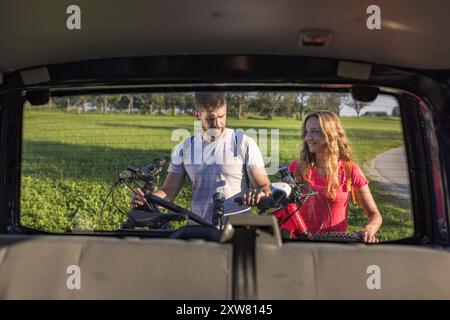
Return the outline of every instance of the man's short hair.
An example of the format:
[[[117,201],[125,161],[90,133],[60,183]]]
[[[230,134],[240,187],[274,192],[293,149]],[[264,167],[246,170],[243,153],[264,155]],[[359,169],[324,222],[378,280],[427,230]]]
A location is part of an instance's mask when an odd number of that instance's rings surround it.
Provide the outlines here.
[[[195,104],[195,108],[196,110],[200,110],[213,111],[223,106],[226,106],[226,102],[225,93],[223,92],[197,92],[194,94]]]

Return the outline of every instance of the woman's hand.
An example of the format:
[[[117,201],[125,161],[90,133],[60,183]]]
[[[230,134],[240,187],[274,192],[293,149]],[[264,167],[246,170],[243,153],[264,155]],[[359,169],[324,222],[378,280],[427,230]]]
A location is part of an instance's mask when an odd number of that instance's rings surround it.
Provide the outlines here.
[[[366,227],[366,228],[358,232],[360,233],[362,237],[362,241],[365,243],[379,243],[379,238],[378,240],[375,236],[375,232],[369,228]]]
[[[377,243],[380,241],[374,236],[379,229],[382,224],[382,217],[378,209],[368,186],[368,184],[357,190],[357,196],[360,204],[364,211],[367,216],[367,222],[364,228],[360,233],[363,238],[363,242],[368,243]]]

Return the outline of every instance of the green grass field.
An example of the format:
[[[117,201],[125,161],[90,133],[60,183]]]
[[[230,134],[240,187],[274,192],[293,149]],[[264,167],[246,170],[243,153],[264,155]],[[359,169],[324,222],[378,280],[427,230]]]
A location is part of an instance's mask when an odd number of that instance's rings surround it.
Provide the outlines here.
[[[174,117],[118,114],[74,113],[46,109],[36,110],[26,109],[24,119],[24,138],[22,159],[21,222],[28,227],[55,232],[61,232],[81,230],[86,231],[99,228],[102,219],[104,229],[116,229],[124,219],[123,215],[117,212],[109,201],[105,207],[103,218],[99,215],[110,185],[116,178],[118,172],[126,168],[128,164],[142,166],[155,158],[169,155],[176,142],[171,141],[172,129],[183,128],[193,132],[193,122],[191,117],[178,116]],[[356,160],[361,165],[378,154],[403,144],[399,118],[363,118],[342,118],[351,143]],[[410,217],[410,204],[396,198],[380,188],[376,183],[371,183],[371,188],[384,219],[384,223],[379,233],[381,240],[400,239],[412,235],[413,227]],[[271,121],[265,120],[242,120],[228,119],[228,127],[246,129],[256,128],[279,129],[280,137],[280,164],[287,164],[298,157],[300,145],[300,130],[301,122],[293,119],[277,118]],[[350,210],[350,229],[355,230],[363,226],[365,219],[364,213],[360,208],[352,206]],[[187,183],[175,202],[182,206],[189,206],[191,197],[190,190]],[[118,192],[117,202],[126,211],[131,191],[124,188]]]

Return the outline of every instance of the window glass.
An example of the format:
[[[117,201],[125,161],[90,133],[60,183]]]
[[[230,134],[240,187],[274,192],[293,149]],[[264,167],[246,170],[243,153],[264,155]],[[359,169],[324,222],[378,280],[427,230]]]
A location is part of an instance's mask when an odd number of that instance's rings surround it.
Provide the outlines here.
[[[381,94],[373,103],[358,103],[345,93],[317,92],[228,92],[224,94],[227,106],[225,110],[213,107],[215,97],[200,97],[191,92],[53,97],[47,106],[25,105],[23,132],[21,195],[21,224],[33,229],[61,233],[80,233],[98,230],[117,230],[123,227],[136,184],[120,185],[111,197],[111,186],[128,167],[143,168],[154,160],[172,156],[172,164],[164,163],[155,186],[161,187],[169,171],[177,175],[187,175],[174,202],[211,221],[214,204],[211,194],[218,192],[225,195],[225,211],[238,212],[239,203],[227,199],[240,196],[239,192],[246,189],[246,175],[263,164],[272,182],[281,181],[277,174],[279,166],[291,167],[293,178],[302,179],[318,194],[302,200],[302,209],[294,208],[306,222],[308,230],[313,233],[330,232],[355,232],[368,227],[368,212],[380,211],[383,221],[375,236],[384,241],[411,237],[414,231],[408,172],[398,103],[394,96]],[[200,150],[181,144],[197,141],[195,137],[200,139]],[[233,143],[242,150],[242,158],[235,156]],[[182,227],[186,221],[169,222],[170,227]],[[327,116],[331,113],[336,114],[339,124]],[[219,150],[226,162],[216,161]],[[201,98],[207,109],[197,106]],[[315,111],[317,116],[309,117],[310,123],[304,120]],[[294,235],[284,230],[283,235],[289,237]],[[257,208],[253,208],[250,214],[257,214]],[[300,228],[294,224],[288,231]],[[174,162],[174,154],[178,155],[178,163]],[[329,184],[331,175],[336,183]],[[193,155],[187,155],[188,150],[194,150]],[[287,210],[280,219],[288,217]]]

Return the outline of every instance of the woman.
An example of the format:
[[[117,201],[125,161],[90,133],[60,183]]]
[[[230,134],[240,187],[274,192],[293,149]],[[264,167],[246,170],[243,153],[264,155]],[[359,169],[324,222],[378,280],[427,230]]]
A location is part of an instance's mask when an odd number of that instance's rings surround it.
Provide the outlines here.
[[[306,182],[315,190],[321,192],[320,196],[314,196],[316,203],[309,206],[317,207],[317,203],[321,202],[319,197],[322,196],[322,203],[329,204],[331,215],[326,215],[319,221],[320,227],[310,219],[305,219],[306,227],[310,230],[316,228],[318,232],[326,232],[335,231],[348,232],[348,207],[350,198],[354,198],[355,193],[360,204],[367,216],[367,223],[361,232],[364,242],[371,243],[378,242],[375,235],[382,223],[382,218],[370,191],[367,180],[358,165],[352,161],[352,153],[344,130],[337,115],[328,111],[317,111],[307,116],[303,126],[303,145],[300,155],[300,159],[293,162],[289,168],[295,175],[297,182]],[[308,212],[308,203],[304,203],[305,208],[300,209]]]

